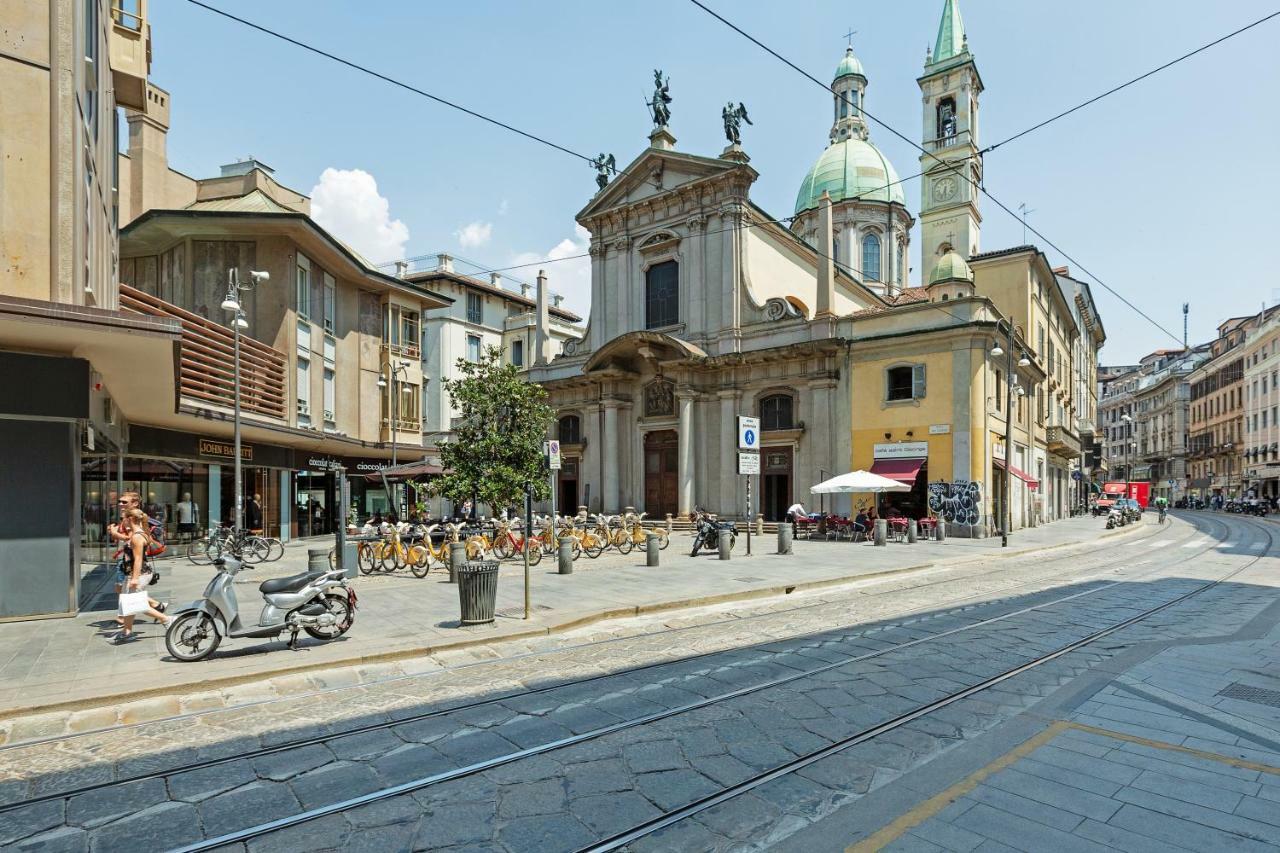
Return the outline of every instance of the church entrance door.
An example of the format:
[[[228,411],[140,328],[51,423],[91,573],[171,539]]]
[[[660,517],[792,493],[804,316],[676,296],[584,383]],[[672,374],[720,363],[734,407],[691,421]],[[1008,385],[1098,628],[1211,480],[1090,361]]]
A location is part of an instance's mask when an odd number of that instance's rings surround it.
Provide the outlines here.
[[[662,519],[669,513],[674,515],[678,510],[678,434],[673,429],[646,433],[644,440],[645,476],[645,500],[644,511],[651,519]]]
[[[793,449],[789,447],[765,447],[762,451],[762,479],[761,512],[768,521],[785,521],[785,515],[792,502]]]
[[[572,516],[577,513],[579,504],[578,479],[579,460],[575,458],[565,458],[562,463],[562,467],[559,473],[559,486],[557,498],[558,502],[557,510],[561,515]]]

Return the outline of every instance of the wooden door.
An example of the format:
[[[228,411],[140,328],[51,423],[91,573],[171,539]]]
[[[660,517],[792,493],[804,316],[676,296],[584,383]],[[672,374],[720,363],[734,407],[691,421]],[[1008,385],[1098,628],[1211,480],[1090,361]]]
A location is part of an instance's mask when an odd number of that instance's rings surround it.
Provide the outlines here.
[[[762,451],[762,490],[760,511],[767,521],[783,521],[786,513],[792,502],[793,482],[793,448],[789,447],[765,447]]]
[[[645,474],[645,498],[644,511],[651,518],[663,518],[669,513],[674,515],[678,510],[678,436],[674,430],[647,433],[644,440]]]

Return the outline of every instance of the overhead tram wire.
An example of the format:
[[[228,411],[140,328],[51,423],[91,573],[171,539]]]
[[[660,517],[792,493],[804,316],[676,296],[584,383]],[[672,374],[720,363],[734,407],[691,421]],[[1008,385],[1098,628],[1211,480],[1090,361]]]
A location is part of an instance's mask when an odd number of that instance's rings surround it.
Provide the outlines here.
[[[960,171],[954,169],[954,164],[945,161],[859,105],[859,113],[874,121],[890,133],[962,178],[1006,213],[1021,223],[1023,219],[987,190],[982,184]],[[1181,345],[1181,338],[1170,331],[1117,291],[1041,232],[1029,224],[1024,223],[1027,229],[1128,307],[1159,330]],[[831,92],[831,87],[709,7],[699,0],[688,0],[693,4],[827,92]],[[846,95],[842,100],[852,105]]]
[[[988,153],[1010,142],[1014,141],[1078,111],[1194,56],[1277,17],[1280,17],[1280,9],[1234,31],[1233,31],[1110,89],[981,150],[980,154]]]
[[[598,166],[595,159],[542,137],[481,113],[350,60],[344,58],[312,45],[198,0],[186,0],[191,4],[320,56],[398,87],[480,120],[584,161],[593,166]],[[617,173],[617,168],[610,168],[613,173]]]

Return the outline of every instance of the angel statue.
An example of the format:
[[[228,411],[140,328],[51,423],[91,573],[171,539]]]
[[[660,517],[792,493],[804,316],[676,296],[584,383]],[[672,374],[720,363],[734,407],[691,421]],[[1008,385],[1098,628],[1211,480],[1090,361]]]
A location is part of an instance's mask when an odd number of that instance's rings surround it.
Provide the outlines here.
[[[741,124],[744,120],[748,125],[753,124],[749,118],[745,106],[740,102],[736,106],[730,101],[722,111],[725,134],[731,145],[740,145],[740,132]]]
[[[596,180],[599,190],[604,189],[610,180],[610,174],[616,173],[616,161],[614,155],[601,153],[598,157],[590,161],[597,171]]]
[[[669,78],[664,78],[660,69],[654,69],[654,92],[652,101],[646,101],[646,105],[650,107],[655,128],[665,127],[669,122],[670,118],[670,110],[668,105],[673,101],[669,91]]]

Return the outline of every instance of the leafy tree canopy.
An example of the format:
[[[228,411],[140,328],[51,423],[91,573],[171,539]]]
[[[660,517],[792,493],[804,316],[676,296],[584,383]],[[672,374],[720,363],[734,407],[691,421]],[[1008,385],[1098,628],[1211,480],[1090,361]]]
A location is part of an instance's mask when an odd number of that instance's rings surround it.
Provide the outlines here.
[[[460,377],[443,382],[457,413],[452,440],[440,443],[438,450],[445,473],[431,482],[429,490],[459,504],[471,497],[498,510],[510,506],[522,506],[526,485],[531,483],[535,501],[550,497],[543,447],[554,412],[546,402],[547,392],[539,385],[524,381],[515,365],[502,363],[502,349],[489,346],[478,363],[460,359],[456,362]]]

